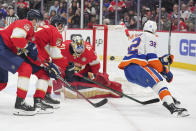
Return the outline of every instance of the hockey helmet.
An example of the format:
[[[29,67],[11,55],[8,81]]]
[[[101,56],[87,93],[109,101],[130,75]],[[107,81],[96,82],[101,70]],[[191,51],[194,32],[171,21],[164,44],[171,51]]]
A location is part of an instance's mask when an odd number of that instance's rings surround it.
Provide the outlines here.
[[[156,22],[149,20],[144,24],[143,30],[146,31],[153,33],[153,34],[156,33],[157,29],[157,25]]]
[[[54,27],[58,27],[61,23],[63,27],[64,27],[66,23],[66,19],[62,16],[60,15],[56,15],[52,17],[51,21],[51,25],[56,26]]]
[[[37,21],[42,21],[43,20],[43,16],[41,12],[38,10],[32,9],[28,11],[27,14],[27,19],[30,20],[34,20],[35,19]]]
[[[74,52],[76,55],[80,55],[84,52],[85,48],[85,43],[81,36],[76,36],[74,37],[73,38],[71,44],[72,47]]]

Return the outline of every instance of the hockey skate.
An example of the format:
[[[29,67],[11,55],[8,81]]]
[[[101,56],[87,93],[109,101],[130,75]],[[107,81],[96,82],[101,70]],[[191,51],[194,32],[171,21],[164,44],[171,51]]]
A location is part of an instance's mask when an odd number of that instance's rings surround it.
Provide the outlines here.
[[[43,102],[52,106],[53,106],[54,109],[56,109],[60,108],[60,101],[53,99],[49,93],[46,93],[45,97],[43,101]]]
[[[172,97],[173,100],[175,105],[178,106],[182,103],[179,101],[174,97]]]
[[[16,100],[14,114],[13,112],[14,115],[27,116],[32,116],[36,114],[35,108],[31,106],[26,104],[24,100],[25,99],[23,99],[19,97],[17,97]]]
[[[188,109],[176,107],[174,103],[172,103],[168,105],[167,102],[163,102],[163,106],[167,108],[170,112],[171,114],[177,117],[184,117],[189,116],[189,114],[187,110]]]
[[[53,109],[53,107],[51,105],[45,104],[41,98],[34,98],[34,107],[36,110],[38,114],[49,114],[54,112]]]

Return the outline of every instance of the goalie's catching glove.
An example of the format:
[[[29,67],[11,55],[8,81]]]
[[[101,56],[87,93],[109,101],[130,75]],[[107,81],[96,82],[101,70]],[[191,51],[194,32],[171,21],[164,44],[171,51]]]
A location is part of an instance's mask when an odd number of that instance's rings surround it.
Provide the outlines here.
[[[163,67],[163,72],[162,70],[161,74],[166,80],[166,81],[170,83],[173,79],[173,74],[169,71],[168,70],[164,65]]]
[[[173,55],[169,55],[167,54],[161,57],[159,57],[159,59],[163,65],[166,65],[174,63],[173,62],[174,56]]]

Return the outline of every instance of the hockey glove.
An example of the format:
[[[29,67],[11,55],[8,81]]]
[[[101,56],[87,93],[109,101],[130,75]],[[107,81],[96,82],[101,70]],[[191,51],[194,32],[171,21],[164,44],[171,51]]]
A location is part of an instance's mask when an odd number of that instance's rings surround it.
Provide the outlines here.
[[[66,67],[65,74],[65,80],[69,81],[67,82],[72,82],[73,81],[74,73],[75,72],[74,69],[74,63],[70,62],[69,61],[69,65]]]
[[[161,74],[166,80],[166,81],[170,83],[173,79],[173,74],[169,71],[167,69],[164,65],[163,67],[163,72],[162,70]]]
[[[166,65],[174,63],[173,62],[174,56],[173,55],[169,55],[167,54],[161,57],[159,57],[159,59],[163,65]]]
[[[57,80],[57,76],[61,75],[60,74],[60,72],[57,66],[53,63],[48,63],[48,67],[45,68],[45,70],[50,78],[53,78]]]
[[[35,44],[31,42],[29,42],[27,48],[26,46],[26,51],[28,56],[35,61],[36,61],[38,56],[38,52],[37,48]]]

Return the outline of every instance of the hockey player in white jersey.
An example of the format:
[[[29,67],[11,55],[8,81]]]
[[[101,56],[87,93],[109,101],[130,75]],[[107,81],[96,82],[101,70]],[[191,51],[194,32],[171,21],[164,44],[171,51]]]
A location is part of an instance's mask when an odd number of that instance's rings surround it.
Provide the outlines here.
[[[171,82],[173,78],[173,74],[167,69],[166,65],[171,64],[173,61],[173,55],[165,55],[161,57],[158,57],[157,52],[157,48],[158,44],[157,37],[155,34],[157,29],[157,25],[154,21],[148,20],[144,25],[143,31],[144,32],[134,39],[133,39],[131,44],[128,48],[128,55],[124,57],[122,62],[119,64],[119,68],[124,70],[125,75],[128,81],[139,85],[143,87],[151,87],[159,96],[163,103],[163,106],[167,108],[171,113],[181,117],[187,116],[189,115],[186,109],[184,108],[177,107],[176,99],[172,97],[170,92],[167,87],[165,81],[163,81],[163,78],[165,78],[167,82]]]

